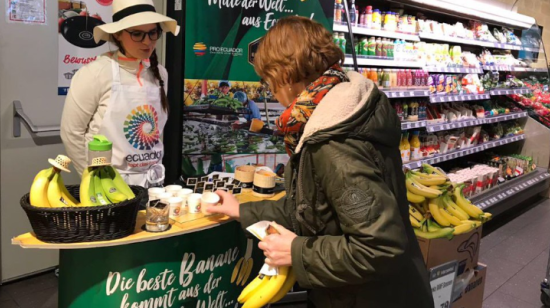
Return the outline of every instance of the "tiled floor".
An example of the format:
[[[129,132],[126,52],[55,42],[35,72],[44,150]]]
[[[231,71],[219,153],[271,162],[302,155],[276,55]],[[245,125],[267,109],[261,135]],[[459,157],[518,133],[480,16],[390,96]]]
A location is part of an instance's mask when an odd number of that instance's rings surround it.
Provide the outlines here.
[[[490,224],[484,229],[485,236],[482,240],[480,262],[488,264],[488,272],[486,281],[483,308],[541,308],[540,298],[540,282],[544,278],[549,257],[550,239],[550,199],[530,207],[523,212],[501,217]],[[57,308],[57,277],[51,272],[28,279],[0,286],[0,308]],[[288,305],[277,305],[278,308],[306,308],[305,303]]]

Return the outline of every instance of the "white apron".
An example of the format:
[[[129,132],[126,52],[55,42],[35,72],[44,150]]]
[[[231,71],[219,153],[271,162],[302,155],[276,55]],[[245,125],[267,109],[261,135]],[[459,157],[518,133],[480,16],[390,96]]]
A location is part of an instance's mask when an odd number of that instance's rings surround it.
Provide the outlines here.
[[[112,85],[110,102],[104,115],[102,126],[98,132],[104,135],[113,143],[112,158],[112,166],[116,168],[124,179],[130,185],[137,185],[147,187],[161,184],[164,179],[165,171],[162,161],[164,148],[161,138],[167,119],[167,115],[162,108],[160,97],[160,87],[143,82],[143,86],[135,85],[122,85],[120,81],[120,67],[116,60],[112,58]]]

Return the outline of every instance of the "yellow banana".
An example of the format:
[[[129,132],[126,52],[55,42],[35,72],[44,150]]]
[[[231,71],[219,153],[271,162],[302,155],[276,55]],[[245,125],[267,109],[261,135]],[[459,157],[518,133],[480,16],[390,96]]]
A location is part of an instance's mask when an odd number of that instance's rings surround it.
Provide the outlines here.
[[[270,279],[266,285],[261,288],[250,297],[245,303],[242,308],[260,308],[268,304],[272,300],[282,287],[288,275],[289,267],[284,266],[278,268],[278,274]]]
[[[461,225],[454,227],[454,231],[453,234],[456,235],[466,233],[474,229],[475,227],[475,225],[471,223],[462,223]]]
[[[97,204],[95,196],[95,192],[93,180],[93,175],[95,171],[91,168],[86,168],[83,172],[80,187],[80,200],[81,206],[87,207],[92,206],[96,206]]]
[[[80,206],[80,204],[68,191],[65,185],[60,171],[58,171],[59,175],[58,177],[59,187],[61,191],[61,195],[66,202],[68,206],[74,207],[76,206]]]
[[[456,217],[460,220],[466,220],[470,218],[468,214],[457,206],[447,194],[443,199],[443,204],[445,208],[449,211],[449,213]]]
[[[447,177],[447,175],[441,168],[432,166],[428,164],[424,163],[422,165],[422,169],[428,174],[433,174],[442,176]]]
[[[269,303],[270,304],[275,303],[281,300],[290,290],[294,285],[296,281],[294,273],[290,267],[288,275],[282,287]]]
[[[234,268],[233,272],[232,273],[231,279],[231,283],[234,283],[240,271],[242,263],[243,263],[244,259],[244,257],[241,257],[238,261]]]
[[[443,217],[450,222],[450,224],[454,226],[458,226],[462,224],[461,220],[458,218],[450,214],[446,209],[442,208],[440,208],[440,212]]]
[[[238,302],[242,304],[243,303],[244,303],[249,299],[250,299],[252,295],[265,286],[269,281],[270,277],[262,274],[258,275],[253,281],[246,286],[241,293],[238,298]]]
[[[464,197],[462,190],[463,186],[457,186],[454,191],[455,203],[471,217],[475,219],[479,219],[484,214],[483,211],[476,206],[474,205],[468,200]]]
[[[416,173],[412,173],[412,176],[415,181],[421,184],[426,186],[439,185],[445,184],[447,180],[446,177],[441,176],[437,175],[427,175]]]
[[[492,214],[487,212],[486,212],[485,211],[481,217],[481,221],[484,223],[492,219]]]
[[[407,198],[409,202],[414,203],[420,203],[424,202],[425,198],[424,196],[417,195],[407,190]]]
[[[418,220],[417,220],[413,217],[410,214],[409,218],[412,226],[416,228],[421,228],[421,225]]]
[[[31,206],[42,207],[50,207],[50,204],[48,200],[48,193],[47,195],[49,183],[53,176],[53,168],[49,168],[40,171],[35,177],[33,182],[31,186],[29,199]]]
[[[66,207],[68,206],[68,202],[62,197],[61,193],[61,189],[59,185],[59,176],[60,176],[58,172],[54,172],[54,175],[48,186],[47,197],[48,195],[48,200],[52,208],[53,207],[58,208],[62,207]]]
[[[416,220],[421,221],[423,219],[422,214],[417,211],[416,208],[415,208],[410,205],[409,206],[409,214],[415,218]]]
[[[408,190],[414,194],[418,195],[423,196],[430,199],[436,198],[442,194],[442,192],[438,190],[432,189],[416,182],[414,182],[414,179],[409,175],[406,180],[406,186]]]
[[[429,206],[430,212],[435,221],[439,224],[444,227],[447,227],[451,225],[449,221],[441,214],[440,209],[438,203],[435,203],[439,200],[432,200],[429,204]]]
[[[462,223],[467,223],[472,224],[473,228],[476,228],[482,225],[482,222],[481,221],[473,220],[463,220]]]
[[[135,195],[132,190],[124,180],[116,169],[111,166],[106,166],[105,169],[109,175],[113,182],[114,186],[120,192],[126,196],[128,200],[135,198]]]
[[[100,175],[100,179],[103,190],[103,191],[109,200],[110,200],[114,203],[118,203],[124,201],[128,199],[125,194],[122,193],[118,191],[113,182],[109,174],[104,168],[100,168],[99,171]]]
[[[422,216],[426,215],[427,211],[426,212],[421,204],[409,204],[421,214],[422,214]]]

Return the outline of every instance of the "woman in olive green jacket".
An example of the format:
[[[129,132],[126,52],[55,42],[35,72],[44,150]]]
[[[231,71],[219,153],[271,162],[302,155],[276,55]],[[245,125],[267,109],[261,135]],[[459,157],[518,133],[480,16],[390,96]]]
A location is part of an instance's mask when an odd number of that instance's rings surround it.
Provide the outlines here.
[[[310,306],[321,308],[433,308],[433,301],[426,268],[415,236],[408,218],[408,205],[401,159],[398,147],[400,140],[400,122],[385,95],[369,80],[355,72],[345,73],[340,66],[344,59],[342,51],[333,43],[331,34],[318,23],[302,17],[282,18],[267,34],[258,48],[255,60],[255,70],[269,85],[277,99],[287,108],[277,122],[278,129],[285,133],[285,144],[291,157],[285,171],[286,197],[278,201],[266,201],[240,205],[231,195],[220,192],[223,202],[222,206],[210,208],[214,211],[239,219],[244,228],[260,220],[276,221],[280,235],[270,235],[259,244],[265,255],[267,264],[275,266],[291,266],[301,287],[309,289],[308,298]]]

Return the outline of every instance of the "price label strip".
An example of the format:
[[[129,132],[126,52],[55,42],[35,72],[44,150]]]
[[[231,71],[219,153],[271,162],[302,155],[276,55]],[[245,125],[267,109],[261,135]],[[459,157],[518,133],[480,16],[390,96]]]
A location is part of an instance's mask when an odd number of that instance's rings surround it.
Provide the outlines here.
[[[451,304],[454,282],[456,277],[457,265],[457,260],[435,267],[430,270],[430,285],[432,289],[432,293],[434,301],[435,308],[450,308]]]

